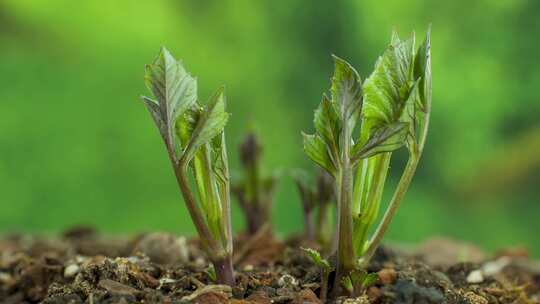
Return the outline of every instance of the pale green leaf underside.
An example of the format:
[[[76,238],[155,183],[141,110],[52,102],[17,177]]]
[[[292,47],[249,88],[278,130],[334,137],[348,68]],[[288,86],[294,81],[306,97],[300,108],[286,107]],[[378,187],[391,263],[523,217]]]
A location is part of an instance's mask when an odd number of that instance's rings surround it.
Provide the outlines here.
[[[407,136],[409,132],[409,123],[399,122],[383,126],[373,132],[368,140],[365,144],[361,145],[358,144],[353,147],[353,159],[357,160],[360,159],[370,157],[377,154],[385,152],[391,152],[400,148],[406,143]]]
[[[342,120],[346,120],[348,122],[353,122],[357,119],[352,117],[358,114],[362,106],[362,87],[360,77],[355,69],[346,61],[336,56],[333,55],[335,66],[334,74],[332,78],[331,90],[332,100],[337,106]]]
[[[338,112],[334,103],[328,99],[328,97],[324,94],[322,100],[314,115],[314,124],[316,132],[320,135],[326,144],[331,150],[335,158],[337,158],[339,146],[339,136],[341,129],[341,125]]]
[[[163,47],[160,53],[153,63],[146,66],[145,81],[149,89],[151,90],[159,105],[161,116],[164,122],[167,126],[167,131],[172,135],[174,130],[176,119],[181,115],[195,103],[197,99],[197,81],[186,71],[181,62],[176,60],[167,49]]]
[[[327,147],[322,138],[318,135],[309,135],[302,132],[303,138],[303,142],[304,150],[307,155],[311,159],[316,163],[323,168],[329,173],[334,176],[336,175],[336,169],[328,152]]]
[[[195,129],[194,129],[187,147],[185,151],[186,154],[185,159],[190,160],[195,152],[204,144],[207,143],[222,132],[229,118],[229,114],[225,110],[225,102],[224,89],[222,86],[214,95],[207,106],[203,110],[197,122]]]

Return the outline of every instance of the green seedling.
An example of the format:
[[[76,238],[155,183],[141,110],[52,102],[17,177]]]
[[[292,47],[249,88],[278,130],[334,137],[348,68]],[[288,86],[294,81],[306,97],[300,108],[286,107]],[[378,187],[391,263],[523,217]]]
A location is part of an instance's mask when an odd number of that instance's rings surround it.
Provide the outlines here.
[[[310,185],[303,176],[307,174],[296,174],[294,177],[301,200],[304,219],[304,236],[306,240],[318,242],[323,248],[328,242],[330,237],[329,233],[332,229],[328,227],[331,203],[335,198],[334,184],[332,176],[323,170],[317,170],[317,176],[314,185]]]
[[[248,235],[254,235],[265,225],[270,223],[271,219],[271,209],[277,178],[275,175],[263,177],[261,171],[260,161],[263,149],[258,139],[254,133],[249,133],[240,145],[239,148],[240,159],[244,172],[242,181],[232,187],[233,192],[237,199],[246,219],[247,231]]]
[[[342,286],[353,298],[359,297],[363,294],[365,290],[366,290],[373,285],[378,281],[378,273],[369,273],[362,269],[354,269],[350,274],[342,279]]]
[[[382,239],[411,182],[424,148],[429,122],[431,106],[431,79],[430,41],[429,32],[420,48],[416,49],[414,36],[402,42],[394,33],[390,45],[376,62],[374,71],[362,84],[360,77],[354,68],[344,60],[334,56],[335,69],[331,84],[331,97],[324,96],[314,116],[315,134],[311,135],[304,134],[304,150],[312,160],[334,177],[338,205],[336,278],[333,291],[337,294],[342,293],[340,282],[354,270],[364,267],[368,263]],[[386,211],[378,226],[369,238],[369,233],[377,220],[392,153],[405,145],[408,151],[408,160]]]
[[[326,302],[328,290],[328,284],[329,276],[333,268],[330,264],[326,259],[322,258],[319,252],[313,249],[309,248],[301,248],[315,265],[320,269],[321,277],[321,288],[319,297],[322,303]]]
[[[197,95],[197,82],[173,56],[163,47],[154,62],[146,66],[145,81],[154,98],[146,97],[142,98],[155,123],[164,142],[179,186],[186,205],[200,238],[203,248],[214,266],[217,282],[221,284],[234,285],[234,275],[232,265],[232,236],[230,208],[230,195],[229,172],[224,129],[229,116],[225,109],[225,91],[221,87],[204,106],[199,103]]]

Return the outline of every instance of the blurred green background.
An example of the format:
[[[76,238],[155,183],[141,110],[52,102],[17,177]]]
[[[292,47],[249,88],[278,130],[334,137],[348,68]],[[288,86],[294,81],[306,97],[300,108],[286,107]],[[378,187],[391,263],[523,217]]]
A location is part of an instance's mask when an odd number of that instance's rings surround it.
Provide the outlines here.
[[[366,0],[312,1],[193,0],[115,1],[1,0],[0,11],[0,232],[24,231],[53,233],[77,224],[91,224],[106,232],[121,233],[155,230],[192,234],[194,229],[182,203],[162,142],[138,95],[147,94],[143,79],[143,64],[151,62],[162,44],[168,47],[199,80],[199,94],[204,101],[219,86],[225,83],[232,117],[227,128],[232,168],[239,171],[236,148],[248,126],[254,125],[266,147],[264,158],[265,170],[313,167],[302,152],[300,130],[312,131],[312,113],[328,86],[333,67],[330,54],[334,53],[350,61],[364,78],[371,72],[375,60],[388,43],[394,26],[403,37],[414,30],[422,37],[429,23],[433,23],[433,116],[425,155],[411,189],[386,238],[404,242],[414,242],[439,234],[476,242],[489,250],[509,246],[524,246],[540,257],[539,183],[540,177],[540,63],[540,1],[513,0],[487,1],[388,1]],[[274,210],[274,224],[280,235],[301,230],[300,203],[292,180],[285,176],[280,182]],[[243,227],[239,211],[234,209],[235,229]],[[395,181],[400,165],[400,156],[392,174]]]

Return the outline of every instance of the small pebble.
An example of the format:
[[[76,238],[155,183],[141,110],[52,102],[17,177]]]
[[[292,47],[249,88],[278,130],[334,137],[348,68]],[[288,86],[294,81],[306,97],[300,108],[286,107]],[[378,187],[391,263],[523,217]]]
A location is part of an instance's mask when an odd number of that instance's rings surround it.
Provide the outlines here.
[[[11,281],[12,280],[12,276],[8,273],[4,272],[0,272],[0,283],[6,284],[7,283]]]
[[[510,264],[511,260],[509,257],[502,257],[494,261],[486,262],[482,267],[482,271],[484,275],[488,276],[492,276],[497,274],[503,270],[504,268]]]
[[[469,274],[466,279],[467,282],[472,284],[476,284],[480,283],[484,281],[484,277],[482,271],[480,270],[475,270],[470,273]]]
[[[385,268],[387,269],[383,269],[378,272],[378,275],[380,283],[384,285],[391,285],[396,281],[397,277],[397,273],[395,269],[389,268]]]
[[[73,277],[80,271],[80,267],[76,264],[71,264],[67,266],[64,271],[64,276],[65,278],[69,278]]]
[[[382,295],[382,291],[378,287],[372,286],[368,288],[367,294],[369,298],[372,302],[377,302],[378,300]]]
[[[206,260],[202,257],[197,257],[195,261],[195,264],[199,267],[205,267],[207,265]]]

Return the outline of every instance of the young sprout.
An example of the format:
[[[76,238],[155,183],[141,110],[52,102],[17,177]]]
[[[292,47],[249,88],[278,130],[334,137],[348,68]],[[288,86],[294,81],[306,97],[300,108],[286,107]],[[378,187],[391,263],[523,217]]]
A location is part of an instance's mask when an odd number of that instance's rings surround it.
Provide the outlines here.
[[[333,269],[330,264],[326,259],[322,258],[319,252],[313,249],[309,248],[301,248],[315,265],[320,268],[321,276],[321,289],[319,297],[322,303],[326,303],[327,294],[328,290],[328,282],[330,273]]]
[[[243,180],[232,187],[234,193],[245,216],[247,225],[247,231],[249,235],[255,235],[265,224],[269,224],[271,219],[271,207],[277,178],[273,175],[262,178],[260,163],[260,159],[262,154],[262,147],[258,139],[254,133],[249,133],[240,145],[239,150],[241,164],[244,170]]]
[[[431,100],[430,34],[429,29],[426,38],[422,45],[416,50],[414,34],[409,40],[401,41],[395,33],[390,45],[377,61],[373,72],[362,85],[358,74],[352,66],[344,60],[334,56],[335,70],[331,83],[331,99],[323,95],[322,102],[314,114],[315,135],[304,135],[304,150],[311,159],[334,177],[338,207],[337,236],[338,234],[336,278],[334,285],[334,293],[340,294],[340,282],[354,270],[367,264],[378,246],[410,184],[424,147],[429,123]],[[368,234],[377,219],[392,152],[404,146],[407,147],[409,158],[386,212],[370,239]]]
[[[224,89],[220,88],[203,107],[199,104],[197,96],[197,82],[171,54],[163,47],[154,62],[146,66],[145,82],[155,99],[143,96],[142,99],[151,115],[165,144],[176,178],[186,205],[200,238],[203,247],[215,269],[217,282],[221,284],[234,285],[234,278],[232,263],[232,234],[230,214],[229,172],[224,129],[229,116],[225,109],[225,100]],[[193,187],[189,180],[193,179]]]
[[[327,244],[329,237],[327,223],[328,225],[328,216],[331,203],[334,199],[334,184],[332,176],[323,170],[318,169],[314,186],[309,185],[303,176],[304,174],[298,174],[294,176],[295,181],[301,198],[302,207],[304,218],[304,236],[307,241],[316,241],[323,246]]]
[[[353,269],[349,275],[344,277],[342,281],[342,286],[352,297],[356,298],[361,296],[364,291],[373,285],[378,281],[378,273],[369,273],[362,269]]]

